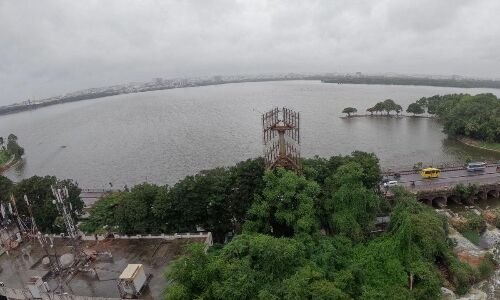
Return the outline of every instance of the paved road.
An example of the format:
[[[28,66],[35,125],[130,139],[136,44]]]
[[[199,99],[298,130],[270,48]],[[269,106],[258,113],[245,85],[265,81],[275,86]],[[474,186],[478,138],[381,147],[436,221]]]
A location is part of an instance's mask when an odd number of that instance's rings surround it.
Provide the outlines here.
[[[95,189],[82,189],[82,192],[80,193],[80,197],[83,202],[85,207],[92,207],[95,203],[95,202],[108,193],[112,192],[115,190]]]
[[[445,188],[447,187],[452,188],[457,184],[461,183],[466,185],[470,183],[483,184],[487,184],[500,183],[500,170],[498,173],[496,166],[490,166],[481,172],[469,172],[465,170],[445,171],[441,172],[440,177],[435,179],[423,179],[420,174],[410,174],[402,175],[398,181],[399,185],[407,187],[410,190],[420,191],[425,190],[432,190],[438,188]],[[415,182],[415,186],[410,185],[413,180]]]

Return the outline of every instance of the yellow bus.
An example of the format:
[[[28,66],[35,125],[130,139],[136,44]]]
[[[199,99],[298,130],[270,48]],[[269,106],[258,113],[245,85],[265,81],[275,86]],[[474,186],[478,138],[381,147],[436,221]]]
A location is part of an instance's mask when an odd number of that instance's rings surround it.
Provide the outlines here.
[[[420,176],[421,174],[422,178],[438,178],[440,174],[440,170],[436,168],[425,168],[420,171]]]

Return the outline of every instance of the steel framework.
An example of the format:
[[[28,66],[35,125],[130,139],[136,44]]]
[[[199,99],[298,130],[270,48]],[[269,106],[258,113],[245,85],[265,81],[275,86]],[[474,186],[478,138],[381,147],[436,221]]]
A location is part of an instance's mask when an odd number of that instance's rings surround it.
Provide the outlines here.
[[[300,155],[300,115],[299,113],[285,107],[281,108],[276,107],[262,115],[264,154],[266,168],[271,169],[281,167],[294,170],[299,173],[302,171]]]

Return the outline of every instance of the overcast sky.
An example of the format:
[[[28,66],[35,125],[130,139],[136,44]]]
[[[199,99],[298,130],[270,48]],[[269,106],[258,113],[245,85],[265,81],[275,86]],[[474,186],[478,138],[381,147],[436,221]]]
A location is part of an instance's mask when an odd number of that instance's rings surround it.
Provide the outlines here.
[[[166,78],[180,76],[269,73],[282,72],[362,72],[369,73],[388,72],[500,77],[500,0],[431,0],[405,1],[401,0],[361,1],[350,0],[296,1],[249,0],[245,1],[215,0],[181,1],[140,0],[135,1],[117,0],[42,1],[0,0],[0,105],[31,99],[37,99],[86,88],[138,81],[148,81],[154,77]]]

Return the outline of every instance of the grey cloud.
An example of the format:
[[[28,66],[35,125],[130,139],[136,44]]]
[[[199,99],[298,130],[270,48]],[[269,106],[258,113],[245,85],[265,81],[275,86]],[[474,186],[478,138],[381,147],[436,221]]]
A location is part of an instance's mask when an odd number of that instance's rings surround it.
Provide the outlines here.
[[[168,77],[198,75],[279,72],[388,72],[442,74],[459,74],[473,76],[500,77],[499,43],[500,27],[496,14],[500,9],[500,2],[493,0],[466,1],[462,0],[423,1],[389,0],[372,1],[368,0],[254,1],[223,0],[199,1],[120,0],[100,1],[95,0],[77,1],[50,0],[44,1],[0,0],[0,105],[24,100],[28,98],[42,98],[84,88],[136,81],[145,81],[155,77]]]

